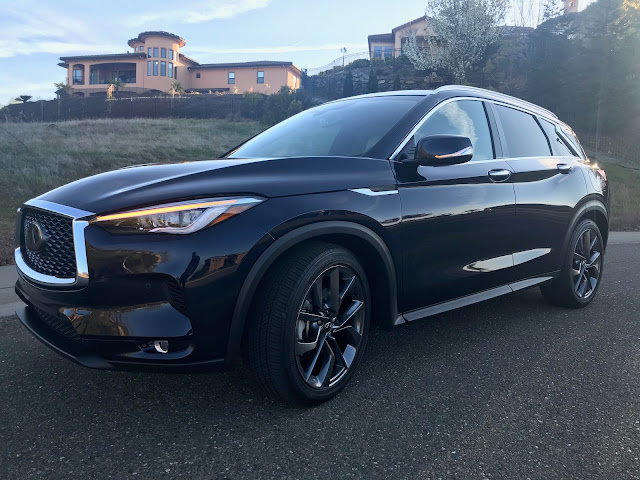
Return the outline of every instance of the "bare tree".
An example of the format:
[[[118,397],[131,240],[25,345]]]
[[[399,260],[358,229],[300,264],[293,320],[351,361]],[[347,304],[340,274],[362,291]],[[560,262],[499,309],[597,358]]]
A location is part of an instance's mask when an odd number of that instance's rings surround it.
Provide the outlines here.
[[[431,0],[427,7],[425,14],[428,26],[423,45],[419,45],[417,37],[414,31],[408,39],[404,51],[415,67],[420,70],[442,68],[450,71],[458,82],[464,82],[469,68],[482,58],[488,46],[494,42],[499,34],[498,27],[504,19],[507,8],[507,0]]]

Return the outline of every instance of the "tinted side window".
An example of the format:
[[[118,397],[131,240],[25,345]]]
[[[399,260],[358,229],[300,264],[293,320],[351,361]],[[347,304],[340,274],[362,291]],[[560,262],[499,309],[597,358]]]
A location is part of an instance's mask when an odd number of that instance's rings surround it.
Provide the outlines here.
[[[413,140],[414,147],[421,138],[432,135],[445,134],[466,136],[470,139],[474,150],[472,161],[479,160],[494,159],[494,154],[492,141],[485,110],[481,101],[467,100],[461,100],[448,103],[440,107],[436,107],[436,110],[417,131]]]
[[[562,138],[558,134],[555,125],[543,119],[540,119],[540,123],[541,123],[546,134],[551,144],[552,150],[552,154],[555,156],[576,156],[570,149]]]
[[[551,153],[547,139],[534,117],[527,113],[514,109],[498,105],[494,105],[500,119],[506,139],[505,139],[510,157],[524,157],[547,156]]]

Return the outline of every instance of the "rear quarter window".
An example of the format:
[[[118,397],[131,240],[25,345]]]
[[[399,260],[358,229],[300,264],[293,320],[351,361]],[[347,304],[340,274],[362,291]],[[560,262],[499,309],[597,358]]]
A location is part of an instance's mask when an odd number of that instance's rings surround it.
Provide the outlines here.
[[[551,152],[547,138],[533,115],[519,110],[499,105],[494,106],[501,123],[505,138],[503,139],[508,149],[508,153],[510,158],[525,157],[550,156]]]

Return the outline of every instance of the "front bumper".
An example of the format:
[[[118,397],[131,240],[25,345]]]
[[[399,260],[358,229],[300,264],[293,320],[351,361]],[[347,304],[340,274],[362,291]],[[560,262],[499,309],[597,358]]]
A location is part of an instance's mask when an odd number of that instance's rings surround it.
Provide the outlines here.
[[[17,316],[25,327],[41,342],[67,359],[86,367],[105,370],[120,369],[179,371],[219,370],[223,367],[224,359],[212,359],[200,361],[175,362],[176,358],[170,354],[155,354],[140,350],[138,342],[134,339],[126,340],[74,340],[56,331],[44,322],[33,305],[28,305],[16,311]],[[159,359],[158,355],[165,355]]]
[[[21,269],[15,292],[28,306],[17,312],[23,324],[41,341],[62,355],[78,363],[92,368],[119,369],[201,370],[221,367],[228,358],[236,357],[236,352],[228,351],[229,332],[238,294],[252,264],[273,240],[256,220],[255,208],[212,228],[189,235],[112,235],[94,225],[85,226],[81,240],[86,253],[88,275],[86,282],[67,285],[41,281]],[[158,351],[153,345],[157,342],[168,342],[168,352]],[[21,246],[19,233],[16,248]]]

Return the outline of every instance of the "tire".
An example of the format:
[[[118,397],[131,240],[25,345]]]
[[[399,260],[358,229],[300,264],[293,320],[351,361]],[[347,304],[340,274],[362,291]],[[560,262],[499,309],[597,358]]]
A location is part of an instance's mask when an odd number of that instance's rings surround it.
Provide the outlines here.
[[[583,220],[575,228],[563,257],[564,261],[559,275],[556,279],[541,286],[541,291],[544,297],[549,303],[570,308],[582,308],[589,304],[595,296],[601,284],[604,264],[604,244],[602,235],[596,223],[591,220]]]
[[[335,244],[315,242],[298,246],[274,265],[261,285],[261,290],[251,308],[248,324],[246,353],[250,368],[261,385],[270,393],[290,404],[305,405],[326,401],[338,394],[346,385],[360,362],[367,340],[370,321],[370,293],[365,271],[351,252]]]

